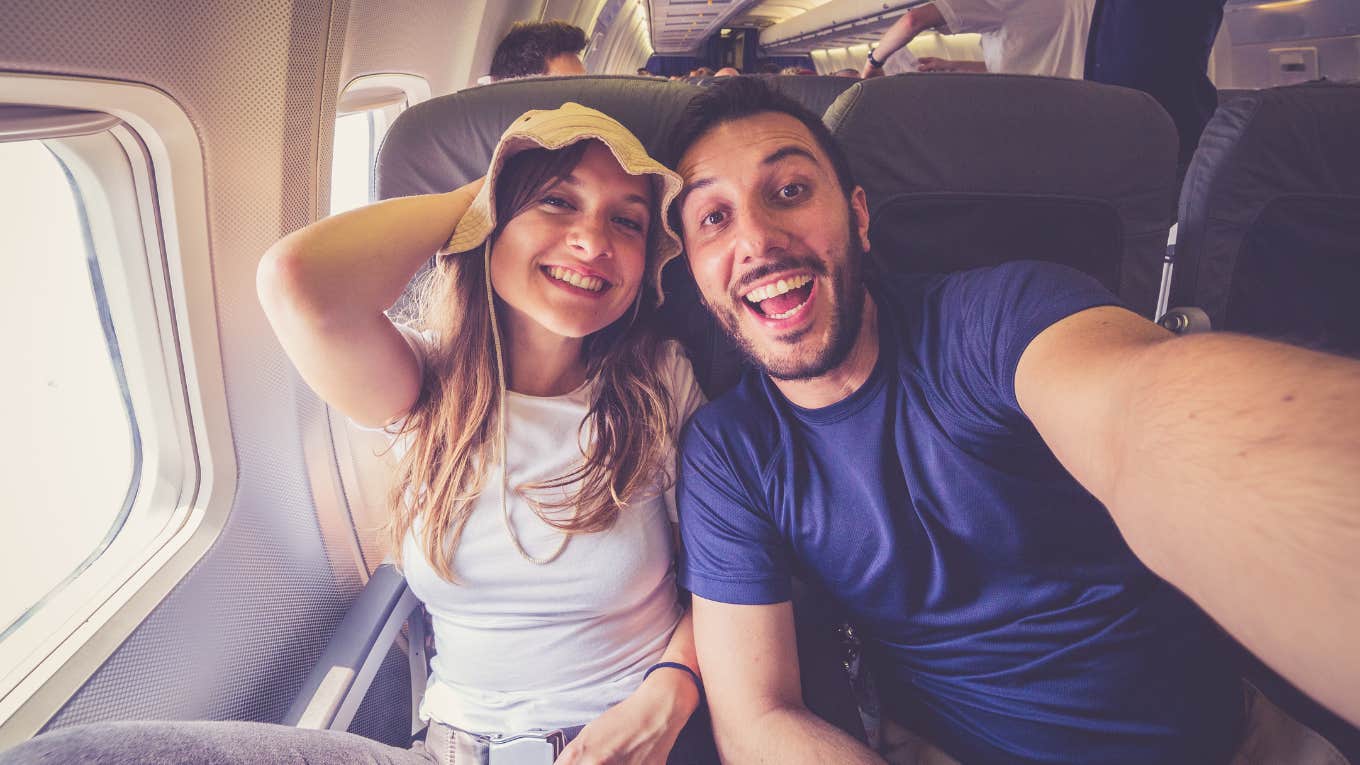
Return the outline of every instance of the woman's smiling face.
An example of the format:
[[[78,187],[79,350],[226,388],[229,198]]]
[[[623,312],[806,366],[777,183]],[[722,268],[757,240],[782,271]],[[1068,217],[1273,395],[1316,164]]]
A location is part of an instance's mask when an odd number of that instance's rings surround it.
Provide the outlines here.
[[[490,262],[493,291],[507,307],[510,326],[524,328],[533,324],[565,338],[582,338],[608,326],[631,309],[638,296],[646,268],[647,243],[654,202],[652,185],[646,177],[627,174],[604,145],[592,140],[571,174],[537,192],[532,202],[505,224],[493,246]]]

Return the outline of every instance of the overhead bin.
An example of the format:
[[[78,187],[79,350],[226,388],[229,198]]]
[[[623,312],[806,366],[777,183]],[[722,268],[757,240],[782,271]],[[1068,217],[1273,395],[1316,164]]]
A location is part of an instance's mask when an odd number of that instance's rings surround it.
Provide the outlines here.
[[[926,4],[927,0],[831,0],[825,4],[763,30],[760,35],[760,44],[767,53],[804,53],[818,48],[837,47],[876,42],[895,19],[913,7]]]

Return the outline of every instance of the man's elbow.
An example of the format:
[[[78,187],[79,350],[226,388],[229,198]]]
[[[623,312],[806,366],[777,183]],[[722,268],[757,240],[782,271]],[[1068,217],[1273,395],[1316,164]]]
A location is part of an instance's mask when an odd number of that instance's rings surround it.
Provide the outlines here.
[[[766,741],[768,737],[778,735],[781,726],[779,721],[809,713],[800,701],[769,700],[755,703],[743,702],[711,708],[713,735],[722,763],[742,763],[762,761],[762,753],[769,752],[771,748]]]

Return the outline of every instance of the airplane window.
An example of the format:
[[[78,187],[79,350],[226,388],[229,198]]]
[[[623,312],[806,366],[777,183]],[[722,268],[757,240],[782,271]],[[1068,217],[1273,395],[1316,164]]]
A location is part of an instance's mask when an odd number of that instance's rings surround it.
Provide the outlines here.
[[[406,101],[400,103],[339,115],[336,122],[332,159],[332,179],[330,209],[332,215],[359,207],[368,203],[376,154],[387,128],[398,113],[406,107]]]
[[[4,327],[7,372],[0,379],[0,418],[11,432],[0,443],[0,463],[5,477],[0,486],[5,512],[0,512],[0,555],[10,573],[0,593],[0,638],[19,625],[34,606],[76,576],[106,549],[128,516],[140,466],[139,436],[131,407],[99,267],[91,249],[83,211],[65,167],[40,140],[0,143],[0,228],[6,235],[0,238],[0,327]]]

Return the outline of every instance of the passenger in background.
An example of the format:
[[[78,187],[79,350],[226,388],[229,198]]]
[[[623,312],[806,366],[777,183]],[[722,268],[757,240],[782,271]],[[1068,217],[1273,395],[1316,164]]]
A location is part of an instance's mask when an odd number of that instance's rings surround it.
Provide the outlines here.
[[[1088,80],[1134,88],[1150,93],[1168,111],[1176,125],[1180,143],[1179,166],[1182,176],[1197,146],[1201,133],[1217,106],[1217,91],[1208,77],[1209,59],[1222,19],[1225,0],[1096,0],[1085,73]]]
[[[691,78],[710,77],[714,76],[714,70],[706,66],[701,66],[691,71],[690,76]]]
[[[550,763],[564,741],[559,764],[614,763],[707,765],[716,761],[701,698],[689,616],[679,602],[674,575],[673,480],[676,430],[703,400],[687,359],[655,326],[661,268],[682,249],[660,211],[680,189],[679,177],[656,162],[622,125],[598,112],[570,102],[556,110],[528,112],[510,125],[495,150],[487,176],[450,192],[390,200],[315,222],[275,244],[261,261],[257,279],[262,306],[286,352],[321,398],[362,426],[384,428],[400,461],[389,497],[389,548],[432,617],[437,652],[419,714],[430,722],[426,738],[408,751],[350,733],[243,722],[134,722],[61,728],[0,755],[0,763],[310,763],[416,765],[495,762]],[[413,324],[396,326],[384,313],[437,249],[439,258],[424,280]]]
[[[1360,362],[1251,338],[1221,334],[1177,337],[1126,309],[1092,277],[1056,264],[1023,261],[947,275],[871,271],[868,202],[840,148],[819,117],[757,80],[737,78],[692,99],[676,131],[676,166],[687,184],[671,212],[704,303],[751,364],[738,386],[695,414],[683,438],[678,494],[684,550],[682,584],[692,593],[696,646],[707,684],[719,750],[728,762],[875,763],[878,755],[807,711],[801,694],[791,598],[793,575],[824,589],[854,622],[875,675],[885,716],[924,735],[930,763],[1085,765],[1343,764],[1340,754],[1245,684],[1212,617],[1278,670],[1351,721],[1360,720],[1360,669],[1353,642],[1360,629],[1360,497]]]
[[[727,66],[720,69],[715,73],[714,77],[731,77],[740,76],[741,74],[740,70],[734,67]]]
[[[490,74],[492,81],[538,76],[555,76],[582,75],[587,73],[579,55],[588,42],[583,29],[562,21],[553,20],[545,22],[516,22],[494,51]]]
[[[855,79],[861,79],[861,72],[853,68],[844,68],[833,73],[833,76]]]
[[[1083,77],[1087,42],[1094,0],[934,0],[930,4],[914,7],[897,19],[868,56],[862,71],[864,78],[882,76],[885,61],[927,29],[939,29],[947,33],[980,33],[984,59],[982,68],[975,62],[960,62],[933,58],[921,59],[920,71],[988,71],[996,73],[1024,74],[1079,78]]]

